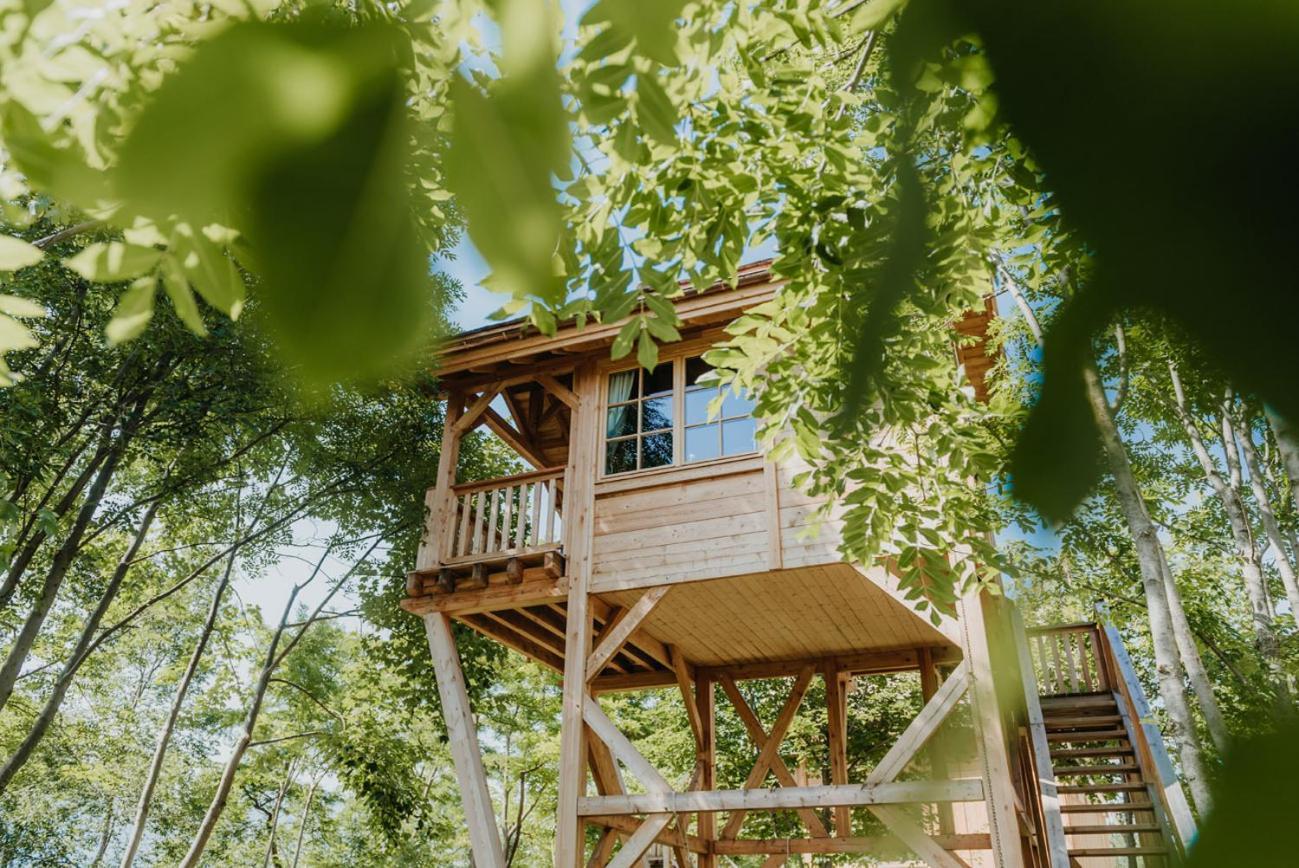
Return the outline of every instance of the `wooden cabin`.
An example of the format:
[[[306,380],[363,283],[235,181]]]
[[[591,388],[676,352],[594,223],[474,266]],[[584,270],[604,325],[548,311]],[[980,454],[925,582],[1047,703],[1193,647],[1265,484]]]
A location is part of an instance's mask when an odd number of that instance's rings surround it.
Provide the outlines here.
[[[813,529],[818,503],[793,486],[797,466],[770,462],[755,448],[751,401],[730,393],[710,417],[717,388],[706,383],[702,354],[736,316],[776,291],[764,262],[742,270],[736,287],[685,293],[677,302],[683,340],[664,348],[653,372],[609,357],[620,323],[562,326],[550,337],[516,321],[467,332],[446,347],[439,371],[448,407],[436,487],[427,493],[428,525],[402,606],[425,620],[477,867],[496,868],[504,861],[450,623],[454,619],[557,672],[564,686],[555,861],[558,866],[641,864],[651,847],[666,846],[678,865],[780,864],[812,854],[897,853],[933,866],[1066,866],[1095,857],[1095,851],[1155,860],[1174,859],[1187,828],[1170,826],[1168,772],[1136,725],[1146,714],[1115,688],[1122,683],[1098,631],[1068,642],[1069,684],[1054,731],[1046,723],[1037,685],[1044,664],[1053,677],[1065,671],[1058,640],[1054,658],[1041,657],[1050,633],[1035,634],[1032,647],[1005,598],[970,596],[937,625],[899,590],[898,579],[883,565],[851,565],[838,554],[841,528],[835,518]],[[1126,815],[1108,804],[1085,816],[1089,846],[1070,845],[1050,746],[1113,736],[1122,703],[1131,711],[1117,749],[1139,753],[1118,772],[1128,788],[1108,789],[1085,777],[1066,795],[1087,801],[1114,792],[1154,809],[1110,833],[1103,826]],[[698,759],[688,780],[669,780],[645,758],[600,708],[602,693],[666,688],[680,691]],[[918,674],[925,706],[872,770],[854,775],[848,763],[847,700],[856,679],[892,673]],[[780,755],[781,743],[814,678],[823,681],[828,723],[825,770],[796,777]],[[464,482],[456,477],[458,447],[466,432],[484,424],[534,469],[507,478]],[[715,731],[718,714],[736,714],[750,737],[757,758],[742,788],[718,789]],[[786,678],[789,696],[776,720],[760,720],[737,686],[756,678]],[[804,836],[774,840],[744,835],[746,814],[793,811],[801,820]],[[961,357],[979,389],[989,360],[967,346]],[[1115,696],[1114,705],[1070,705],[1070,696]],[[979,334],[992,307],[957,325]],[[929,742],[945,726],[959,731],[941,751]],[[868,813],[888,835],[860,835]]]

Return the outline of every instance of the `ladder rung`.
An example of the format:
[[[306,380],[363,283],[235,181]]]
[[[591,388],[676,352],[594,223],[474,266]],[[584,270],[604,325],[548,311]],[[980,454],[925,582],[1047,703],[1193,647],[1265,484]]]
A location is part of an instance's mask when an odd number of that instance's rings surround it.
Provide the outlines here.
[[[1074,727],[1084,728],[1105,725],[1117,725],[1123,721],[1120,715],[1066,716],[1052,716],[1044,714],[1044,721],[1048,729],[1060,729]]]
[[[1107,802],[1105,803],[1077,804],[1060,805],[1060,812],[1065,813],[1122,813],[1153,812],[1154,806],[1149,803],[1117,802]]]
[[[1132,747],[1117,747],[1083,748],[1052,749],[1049,754],[1054,758],[1127,756],[1133,754]]]
[[[1058,767],[1054,769],[1056,776],[1071,776],[1096,775],[1135,772],[1139,770],[1137,764],[1111,764],[1096,766],[1074,766]]]
[[[1095,730],[1076,732],[1051,732],[1047,734],[1047,742],[1080,742],[1128,739],[1127,730],[1121,729],[1109,729],[1107,730]]]
[[[1102,834],[1151,833],[1160,831],[1159,825],[1151,824],[1109,825],[1105,824],[1070,826],[1065,826],[1065,835]]]
[[[1143,791],[1147,789],[1147,784],[1143,782],[1124,782],[1120,783],[1113,783],[1082,785],[1062,785],[1057,788],[1058,794],[1078,794],[1124,792]]]

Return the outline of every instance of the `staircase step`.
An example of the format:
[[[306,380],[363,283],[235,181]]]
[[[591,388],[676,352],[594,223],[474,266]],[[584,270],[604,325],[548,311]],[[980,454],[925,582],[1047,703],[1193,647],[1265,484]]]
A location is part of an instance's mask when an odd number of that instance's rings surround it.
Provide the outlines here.
[[[1082,794],[1128,792],[1145,791],[1148,785],[1143,782],[1124,782],[1122,783],[1114,783],[1079,785],[1058,785],[1057,792],[1062,795],[1067,794]]]
[[[1048,730],[1071,728],[1087,728],[1099,726],[1111,726],[1121,724],[1123,718],[1119,715],[1110,715],[1100,714],[1084,716],[1066,715],[1053,716],[1044,712],[1044,720]]]
[[[1131,747],[1118,746],[1114,747],[1052,749],[1049,754],[1053,758],[1090,757],[1115,757],[1133,755],[1134,751]]]
[[[1108,709],[1117,712],[1117,702],[1113,693],[1105,693],[1040,696],[1040,704],[1045,713],[1060,713],[1064,711],[1079,710],[1091,710]]]
[[[1146,813],[1154,811],[1153,804],[1143,802],[1139,803],[1127,802],[1105,802],[1103,803],[1077,804],[1060,805],[1060,810],[1063,814],[1076,813]]]
[[[1078,742],[1128,739],[1128,732],[1123,729],[1106,729],[1104,730],[1094,730],[1067,732],[1048,732],[1047,737],[1048,742]]]
[[[1066,826],[1064,830],[1066,835],[1100,834],[1156,833],[1160,832],[1160,828],[1156,823],[1145,824],[1109,825],[1105,824]]]
[[[1149,855],[1168,855],[1168,849],[1159,845],[1151,847],[1126,847],[1104,848],[1072,848],[1067,851],[1071,857],[1099,857]]]
[[[1057,777],[1066,776],[1078,776],[1136,772],[1140,770],[1136,764],[1112,764],[1097,766],[1067,766],[1053,768]]]

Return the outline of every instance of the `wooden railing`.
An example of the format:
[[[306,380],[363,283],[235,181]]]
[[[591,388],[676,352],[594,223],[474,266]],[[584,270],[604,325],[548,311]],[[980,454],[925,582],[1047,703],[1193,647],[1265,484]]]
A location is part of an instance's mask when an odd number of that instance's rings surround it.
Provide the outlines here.
[[[1041,695],[1045,696],[1105,692],[1113,688],[1113,680],[1102,646],[1100,628],[1096,623],[1084,623],[1034,628],[1027,630],[1034,671]]]
[[[443,530],[439,561],[444,565],[468,564],[559,549],[563,530],[561,511],[564,467],[544,469],[491,480],[456,485],[451,488],[452,508],[447,512],[451,519]]]

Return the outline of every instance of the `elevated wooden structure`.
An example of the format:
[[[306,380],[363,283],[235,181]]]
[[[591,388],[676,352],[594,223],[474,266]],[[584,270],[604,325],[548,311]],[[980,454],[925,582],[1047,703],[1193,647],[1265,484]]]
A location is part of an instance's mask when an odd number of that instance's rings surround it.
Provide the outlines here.
[[[840,558],[841,521],[793,485],[798,465],[773,463],[754,450],[746,403],[740,395],[714,402],[699,356],[744,309],[770,298],[775,288],[762,262],[741,272],[737,287],[687,293],[677,302],[683,340],[665,349],[654,373],[609,359],[609,346],[622,324],[564,325],[551,337],[512,322],[465,334],[444,352],[440,373],[447,398],[446,427],[436,486],[427,493],[428,527],[402,606],[424,618],[448,725],[477,867],[504,865],[451,627],[454,619],[550,668],[564,679],[555,865],[636,865],[651,845],[668,845],[678,865],[717,866],[722,859],[749,856],[773,866],[802,854],[875,852],[893,846],[932,865],[1065,866],[1078,857],[1069,855],[1031,661],[1013,642],[1013,615],[1002,598],[970,596],[937,624],[901,592],[889,565],[853,566]],[[698,758],[688,779],[669,782],[617,728],[601,708],[602,693],[655,688],[679,689]],[[873,770],[855,773],[848,763],[847,699],[856,677],[919,672],[925,706]],[[815,678],[823,683],[828,720],[825,770],[818,784],[796,776],[781,757],[780,744]],[[535,469],[488,481],[458,481],[455,466],[462,437],[484,424]],[[749,734],[757,759],[741,789],[717,789],[715,731],[719,692]],[[756,678],[788,678],[789,696],[776,720],[764,723],[746,701],[738,684]],[[773,811],[794,812],[807,835],[774,840],[743,836],[746,815]],[[969,750],[928,749],[925,745],[943,727],[963,729]],[[867,811],[888,831],[890,841],[860,833]],[[979,346],[959,348],[966,366],[984,372]],[[720,402],[717,417],[700,409]]]

